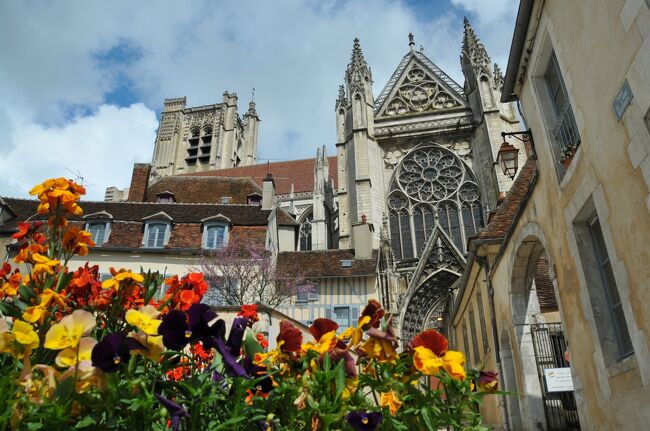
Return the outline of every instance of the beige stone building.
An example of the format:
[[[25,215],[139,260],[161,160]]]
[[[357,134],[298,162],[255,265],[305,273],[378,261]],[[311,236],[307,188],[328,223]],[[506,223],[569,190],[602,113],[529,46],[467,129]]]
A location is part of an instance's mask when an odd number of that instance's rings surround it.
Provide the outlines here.
[[[649,304],[650,178],[650,4],[643,0],[579,1],[545,1],[523,0],[520,4],[501,101],[520,103],[524,120],[531,131],[534,145],[529,148],[529,160],[507,201],[519,201],[509,217],[496,217],[510,210],[500,207],[486,231],[504,230],[499,240],[478,237],[471,248],[472,269],[465,273],[453,317],[456,341],[463,346],[464,321],[478,325],[484,320],[486,337],[478,342],[488,367],[500,369],[502,388],[518,394],[486,404],[483,409],[496,426],[515,430],[560,429],[614,430],[647,429],[650,416],[647,406],[650,400]],[[558,312],[544,313],[540,306],[540,289],[536,276],[541,258],[547,261],[548,273],[557,300]],[[483,320],[471,306],[486,313]]]

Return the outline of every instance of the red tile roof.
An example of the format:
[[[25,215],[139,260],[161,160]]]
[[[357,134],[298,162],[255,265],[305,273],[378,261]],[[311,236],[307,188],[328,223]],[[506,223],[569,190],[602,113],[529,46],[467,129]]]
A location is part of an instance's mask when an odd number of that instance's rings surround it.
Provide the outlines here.
[[[262,181],[268,172],[272,174],[275,182],[275,193],[280,195],[290,193],[293,182],[295,193],[313,191],[315,158],[311,159],[304,159],[253,165],[188,174],[192,176],[245,177],[251,178],[258,186],[262,187]],[[329,171],[329,177],[334,180],[334,187],[337,188],[337,156],[328,157]]]
[[[353,251],[348,250],[324,250],[320,251],[283,252],[278,254],[277,262],[279,273],[293,273],[297,270],[300,270],[306,278],[331,277],[370,276],[376,274],[376,269],[377,259],[376,254],[370,259],[355,259]],[[348,260],[352,261],[351,267],[343,268],[341,262],[343,260]]]
[[[483,239],[503,239],[514,222],[519,209],[524,203],[524,201],[533,183],[534,176],[536,169],[536,164],[534,160],[529,159],[522,168],[506,197],[497,209],[486,227],[478,234],[478,238]]]
[[[194,176],[171,176],[163,177],[149,186],[146,195],[147,202],[157,202],[157,194],[167,192],[171,192],[174,196],[176,202],[181,203],[221,203],[221,197],[231,197],[229,204],[247,204],[247,196],[254,193],[261,194],[262,190],[249,178],[200,177]]]

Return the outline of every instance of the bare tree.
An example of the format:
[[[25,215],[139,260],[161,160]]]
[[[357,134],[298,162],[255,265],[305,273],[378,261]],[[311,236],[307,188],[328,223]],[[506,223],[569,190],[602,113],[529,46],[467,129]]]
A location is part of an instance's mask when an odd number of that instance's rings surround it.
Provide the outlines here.
[[[280,274],[271,252],[251,241],[231,241],[227,246],[203,257],[199,268],[211,287],[203,300],[209,304],[239,305],[257,302],[263,303],[272,308],[276,308],[297,293],[299,288],[305,285],[306,281],[298,269],[292,274]]]

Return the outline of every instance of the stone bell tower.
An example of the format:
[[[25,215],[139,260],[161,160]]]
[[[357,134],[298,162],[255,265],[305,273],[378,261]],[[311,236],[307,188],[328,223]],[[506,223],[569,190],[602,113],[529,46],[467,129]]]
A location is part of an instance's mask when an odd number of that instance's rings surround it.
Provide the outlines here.
[[[383,194],[382,158],[380,149],[374,137],[374,101],[372,89],[372,73],[365,60],[358,39],[355,39],[350,63],[347,67],[345,77],[345,88],[341,85],[336,103],[338,175],[339,219],[339,248],[356,248],[352,233],[354,225],[367,224],[372,234],[372,248],[379,248],[379,233],[382,220],[384,199]]]

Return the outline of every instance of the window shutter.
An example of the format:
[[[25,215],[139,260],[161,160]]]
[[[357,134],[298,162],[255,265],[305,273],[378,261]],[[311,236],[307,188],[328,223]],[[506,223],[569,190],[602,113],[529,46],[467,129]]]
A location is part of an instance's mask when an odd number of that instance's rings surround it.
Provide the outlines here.
[[[332,309],[328,307],[328,308],[325,309],[325,317],[328,319],[332,319]]]

